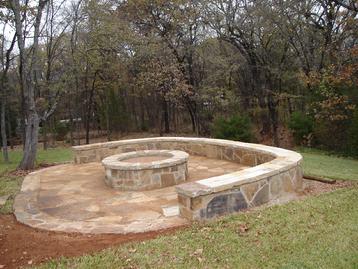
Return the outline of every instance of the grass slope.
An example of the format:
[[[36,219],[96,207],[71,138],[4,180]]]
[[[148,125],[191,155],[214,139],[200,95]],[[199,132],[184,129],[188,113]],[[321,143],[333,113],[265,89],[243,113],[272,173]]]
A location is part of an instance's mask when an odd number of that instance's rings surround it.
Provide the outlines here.
[[[345,158],[332,155],[328,155],[327,152],[315,149],[301,148],[297,150],[303,155],[304,159],[303,165],[304,173],[308,175],[324,177],[333,179],[352,180],[358,180],[358,160],[354,159]]]
[[[281,206],[275,206],[224,218],[205,225],[196,225],[173,235],[162,236],[156,239],[140,243],[134,243],[82,257],[50,262],[39,267],[43,269],[54,268],[217,268],[352,268],[358,268],[358,206],[358,188],[344,189],[317,197],[312,197],[302,201],[297,201]]]

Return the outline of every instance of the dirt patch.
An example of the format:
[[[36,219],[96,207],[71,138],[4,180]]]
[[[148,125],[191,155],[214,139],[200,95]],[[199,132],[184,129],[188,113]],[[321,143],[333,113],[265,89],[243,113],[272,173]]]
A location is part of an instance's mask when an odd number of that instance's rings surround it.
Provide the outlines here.
[[[317,181],[304,179],[304,188],[303,195],[305,196],[318,195],[322,193],[329,192],[342,188],[346,188],[356,186],[358,186],[358,182],[356,181],[349,181],[337,180],[334,184],[330,184]]]
[[[171,233],[183,227],[179,227],[159,231],[136,234],[118,235],[87,235],[71,233],[64,233],[44,231],[31,228],[17,222],[13,215],[0,215],[0,264],[5,266],[0,268],[17,268],[41,263],[53,259],[61,257],[72,257],[95,252],[110,247],[133,241],[140,241],[154,238],[161,234],[166,234]],[[358,182],[338,181],[334,184],[327,184],[310,180],[305,180],[304,185],[305,186],[302,198],[312,195],[317,195],[325,192],[329,192],[340,188],[358,186]]]
[[[149,239],[154,238],[160,234],[170,233],[182,227],[174,229],[169,229],[153,232],[135,234],[119,235],[108,234],[102,235],[87,235],[71,233],[65,233],[51,232],[34,229],[18,223],[13,215],[0,215],[0,268],[18,268],[41,263],[51,259],[58,258],[63,256],[68,257],[79,256],[84,254],[91,253],[113,246],[129,242]]]

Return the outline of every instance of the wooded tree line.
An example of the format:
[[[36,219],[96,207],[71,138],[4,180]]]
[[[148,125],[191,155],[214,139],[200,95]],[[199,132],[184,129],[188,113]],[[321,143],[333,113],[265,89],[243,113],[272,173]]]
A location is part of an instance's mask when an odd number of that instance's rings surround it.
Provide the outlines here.
[[[218,125],[236,130],[252,127],[254,140],[282,146],[282,135],[289,127],[297,143],[318,145],[347,152],[355,145],[358,153],[358,114],[356,106],[358,99],[357,87],[358,71],[357,21],[358,3],[354,0],[206,0],[199,1],[177,0],[172,1],[160,0],[99,0],[8,0],[0,1],[1,37],[1,136],[4,158],[7,158],[7,145],[16,138],[24,143],[24,156],[19,168],[33,168],[39,136],[46,147],[51,136],[65,134],[72,145],[79,144],[80,133],[84,135],[88,144],[92,131],[99,130],[111,140],[118,132],[147,131],[162,133],[174,132],[210,136]],[[245,117],[250,120],[234,120],[235,117]]]

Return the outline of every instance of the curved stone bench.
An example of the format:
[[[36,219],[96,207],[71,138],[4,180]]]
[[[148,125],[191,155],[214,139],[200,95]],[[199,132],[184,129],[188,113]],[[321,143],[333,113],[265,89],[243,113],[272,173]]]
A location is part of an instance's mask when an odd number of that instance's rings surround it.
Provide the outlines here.
[[[132,151],[149,150],[181,150],[191,154],[237,162],[252,167],[239,171],[219,176],[182,184],[176,187],[181,215],[191,220],[207,219],[239,211],[246,208],[260,205],[302,190],[302,170],[301,166],[302,156],[295,152],[279,148],[257,144],[245,143],[234,141],[204,138],[168,137],[159,137],[157,138],[149,138],[117,141],[73,147],[75,154],[75,163],[98,162],[108,156]]]

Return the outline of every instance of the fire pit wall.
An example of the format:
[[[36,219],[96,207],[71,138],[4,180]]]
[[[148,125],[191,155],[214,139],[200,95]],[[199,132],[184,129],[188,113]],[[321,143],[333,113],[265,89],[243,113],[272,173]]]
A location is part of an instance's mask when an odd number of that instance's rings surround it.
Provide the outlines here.
[[[191,220],[202,220],[232,213],[251,207],[258,206],[280,198],[290,197],[290,194],[302,191],[302,179],[303,175],[301,166],[302,156],[295,152],[279,148],[262,145],[223,140],[202,138],[166,137],[150,138],[108,142],[74,147],[75,157],[75,163],[98,162],[108,156],[132,151],[149,150],[181,150],[190,154],[237,162],[250,167],[246,169],[224,175],[186,183],[176,186],[181,215]]]
[[[140,191],[149,190],[166,187],[179,184],[185,182],[188,175],[187,161],[189,156],[186,152],[174,150],[149,150],[144,151],[135,151],[116,155],[112,155],[103,159],[102,162],[106,172],[105,181],[110,187],[125,191]],[[163,157],[163,159],[147,162],[127,162],[128,159],[139,157],[152,157],[150,156]]]

